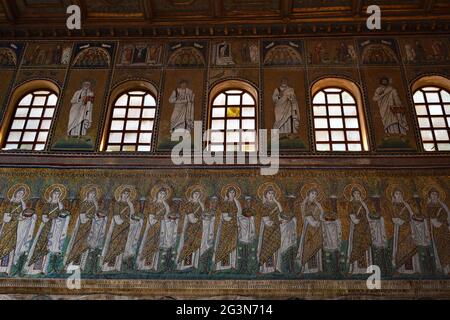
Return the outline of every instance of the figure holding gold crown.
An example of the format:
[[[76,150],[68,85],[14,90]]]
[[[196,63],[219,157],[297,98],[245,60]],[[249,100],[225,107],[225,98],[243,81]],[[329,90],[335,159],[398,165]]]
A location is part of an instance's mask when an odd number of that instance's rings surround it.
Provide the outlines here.
[[[73,265],[80,266],[82,271],[86,270],[89,255],[100,248],[106,235],[106,230],[107,216],[103,209],[101,199],[101,190],[99,186],[95,185],[87,185],[82,188],[81,193],[81,202],[74,211],[79,213],[79,215],[69,243],[64,261],[65,266]]]
[[[419,246],[419,242],[429,242],[428,236],[420,231],[424,225],[425,220],[421,217],[415,215],[408,201],[411,198],[405,188],[396,184],[390,184],[386,191],[386,196],[389,202],[387,208],[390,212],[394,226],[393,250],[392,255],[392,264],[396,271],[401,274],[405,274],[422,273],[421,263],[420,265]],[[420,241],[421,237],[423,241]]]
[[[166,247],[172,248],[175,244],[177,238],[178,228],[178,217],[172,213],[171,207],[169,202],[172,196],[172,188],[166,184],[157,184],[151,189],[150,196],[150,201],[144,210],[144,214],[146,218],[146,226],[139,250],[138,257],[138,270],[144,270],[159,271],[161,268],[161,262],[166,259],[169,252]]]
[[[323,260],[322,256],[323,246],[323,240],[322,223],[324,220],[324,211],[320,202],[323,200],[324,196],[322,189],[318,183],[309,183],[304,185],[301,191],[302,202],[301,205],[301,213],[303,224],[297,256],[301,269],[301,273],[317,273],[323,271]]]

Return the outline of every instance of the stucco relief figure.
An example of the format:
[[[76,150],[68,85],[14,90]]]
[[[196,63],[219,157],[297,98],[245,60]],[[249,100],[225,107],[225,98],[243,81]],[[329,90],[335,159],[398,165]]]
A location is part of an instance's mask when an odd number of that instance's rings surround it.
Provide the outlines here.
[[[80,137],[86,136],[87,130],[91,127],[92,123],[92,117],[94,98],[94,93],[91,87],[91,82],[84,82],[80,90],[76,91],[71,101],[72,106],[70,110],[69,117],[67,132],[67,136]]]
[[[300,122],[300,117],[298,101],[295,92],[293,88],[288,85],[288,79],[282,79],[281,82],[280,87],[275,89],[272,97],[275,104],[275,118],[274,129],[278,129],[281,135],[289,135],[298,133]]]
[[[154,186],[151,191],[150,196],[150,203],[145,207],[146,226],[139,250],[137,262],[137,266],[139,270],[152,270],[157,271],[160,259],[160,246],[162,230],[162,221],[168,218],[171,210],[168,201],[171,197],[172,191],[168,186]]]
[[[28,274],[46,274],[59,271],[59,263],[61,263],[64,245],[67,235],[68,226],[70,221],[70,213],[68,210],[68,203],[65,199],[67,194],[67,190],[65,186],[59,184],[50,186],[44,193],[43,203],[38,204],[38,210],[42,213],[38,215],[42,218],[38,231],[34,239],[26,265]]]
[[[370,225],[370,212],[366,202],[367,192],[365,188],[362,185],[355,183],[345,186],[344,195],[347,201],[347,212],[350,228],[347,255],[347,263],[349,266],[349,273],[356,274],[363,274],[367,273],[367,269],[372,263],[372,253],[371,249],[372,245],[372,239]]]
[[[216,45],[216,57],[215,61],[217,66],[223,66],[234,65],[235,63],[232,56],[231,44],[227,42],[223,42]]]
[[[379,110],[383,124],[385,132],[390,135],[407,135],[409,128],[405,113],[405,109],[403,106],[397,90],[392,86],[392,80],[386,77],[380,78],[380,86],[376,90],[372,100],[378,103]]]
[[[174,104],[174,109],[172,113],[170,127],[171,133],[177,129],[182,129],[190,131],[193,129],[194,121],[194,106],[195,96],[192,90],[187,87],[188,85],[187,81],[181,80],[178,88],[173,91],[169,99],[169,103]]]
[[[421,273],[421,267],[418,247],[423,246],[425,247],[430,245],[430,238],[426,220],[418,215],[415,215],[408,201],[408,195],[403,187],[396,185],[390,185],[385,192],[389,202],[387,209],[390,211],[394,225],[393,250],[392,255],[392,265],[398,273],[408,274],[415,273]]]
[[[202,186],[198,185],[194,185],[189,187],[186,193],[187,202],[182,205],[182,230],[176,258],[178,270],[195,269],[199,268],[202,241],[204,233],[203,228],[203,222],[202,218],[206,210],[204,200],[206,196],[206,192]]]
[[[301,273],[315,273],[323,271],[323,262],[322,258],[323,242],[322,222],[324,221],[324,211],[320,202],[323,198],[323,192],[319,185],[315,183],[311,183],[304,186],[301,191],[301,195],[303,200],[301,204],[301,213],[303,224],[297,256],[301,269]]]
[[[106,238],[105,244],[100,259],[100,263],[103,271],[121,271],[124,260],[129,263],[133,259],[136,252],[142,226],[142,218],[136,211],[136,207],[134,203],[137,195],[137,190],[132,186],[124,185],[117,188],[114,194],[115,200],[113,205],[112,220]]]
[[[28,254],[32,243],[32,239],[35,228],[37,217],[34,211],[30,206],[29,200],[30,194],[30,188],[24,184],[19,184],[10,188],[7,194],[7,202],[1,206],[1,212],[3,215],[3,219],[0,231],[0,273],[12,274],[14,266],[18,265],[20,259]]]
[[[426,201],[424,210],[430,221],[431,237],[433,246],[435,263],[437,271],[446,274],[450,274],[450,210],[444,202],[446,197],[446,192],[436,185],[430,185],[425,188],[424,193],[424,197]]]
[[[82,271],[85,271],[88,264],[88,258],[91,257],[94,262],[99,255],[106,235],[107,213],[103,212],[104,209],[101,202],[101,189],[95,185],[87,185],[81,189],[81,202],[74,211],[78,211],[79,215],[67,249],[64,261],[64,266],[74,265],[79,266]]]
[[[222,201],[218,215],[215,219],[215,224],[216,235],[213,259],[215,266],[215,271],[220,271],[233,269],[236,270],[237,266],[238,226],[237,217],[242,214],[242,208],[239,199],[241,195],[241,189],[236,185],[233,184],[223,187],[221,193]]]

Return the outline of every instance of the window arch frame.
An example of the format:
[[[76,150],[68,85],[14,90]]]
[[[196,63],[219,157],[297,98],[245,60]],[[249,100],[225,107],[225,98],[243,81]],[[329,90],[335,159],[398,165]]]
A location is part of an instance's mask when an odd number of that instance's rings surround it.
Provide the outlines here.
[[[429,108],[430,105],[440,105],[442,109],[444,106],[450,104],[443,101],[441,96],[439,93],[440,99],[439,103],[429,103],[425,97],[425,103],[416,103],[415,96],[418,91],[428,87],[432,87],[446,91],[450,94],[450,79],[442,75],[426,75],[418,78],[412,82],[411,87],[412,100],[414,108],[414,115],[417,131],[419,135],[422,150],[427,153],[431,153],[442,152],[446,153],[450,152],[450,148],[447,150],[425,150],[425,144],[434,144],[435,149],[440,142],[437,140],[434,132],[438,127],[435,128],[432,124],[432,120],[434,117],[430,115]],[[419,118],[427,118],[430,122],[430,126],[428,131],[432,131],[433,140],[428,141],[424,141],[422,134],[422,128],[420,124]],[[443,140],[443,144],[450,144],[450,113],[447,114],[446,110],[444,108],[442,117],[447,121],[446,129],[449,136],[449,140]],[[427,116],[418,115],[416,104],[425,105],[427,112]],[[444,130],[444,127],[437,129],[440,130]]]
[[[311,115],[312,121],[311,126],[313,134],[314,151],[318,153],[327,153],[346,154],[365,153],[371,151],[369,140],[369,133],[366,119],[365,106],[360,87],[353,81],[345,78],[335,77],[325,77],[314,82],[310,89],[311,97]],[[340,151],[335,150],[323,151],[317,150],[317,145],[315,121],[314,108],[314,99],[318,93],[327,89],[331,89],[333,88],[340,89],[350,94],[355,101],[357,111],[357,115],[359,126],[360,136],[361,151],[348,151],[350,150]],[[348,142],[344,140],[343,144],[348,144]],[[341,115],[342,120],[346,118]],[[345,127],[341,130],[346,131]],[[332,141],[330,140],[329,144],[331,145]],[[328,115],[326,119],[329,119]]]
[[[206,130],[212,130],[213,112],[213,103],[219,95],[228,91],[236,90],[242,91],[242,95],[246,93],[250,95],[255,102],[254,109],[255,107],[255,112],[254,117],[242,117],[236,118],[240,120],[245,119],[254,119],[255,125],[255,143],[255,151],[226,151],[226,131],[226,126],[224,130],[224,139],[221,145],[224,146],[224,150],[219,152],[223,152],[223,154],[240,152],[245,153],[258,152],[258,135],[260,127],[259,122],[260,105],[259,102],[259,92],[256,86],[244,80],[232,79],[227,79],[214,84],[209,92],[209,96],[207,112],[207,123]],[[211,135],[208,135],[208,141],[205,147],[210,151]],[[240,135],[239,145],[242,145],[242,136]],[[224,122],[228,119],[225,113]],[[240,108],[245,107],[241,102]],[[235,130],[246,130],[241,128]]]
[[[0,129],[0,150],[3,152],[42,152],[48,150],[51,137],[61,100],[61,87],[55,82],[48,79],[33,79],[20,84],[12,90],[2,122]],[[43,150],[15,149],[4,149],[15,117],[15,113],[19,106],[19,103],[28,95],[40,91],[47,91],[57,96],[57,101],[54,107],[54,111],[48,131],[48,135]],[[35,146],[36,141],[32,142]]]
[[[106,112],[102,135],[99,151],[102,152],[114,154],[147,153],[151,153],[154,151],[154,147],[158,126],[157,120],[159,119],[159,100],[158,89],[153,83],[146,80],[127,80],[115,86],[112,90],[109,96],[107,112]],[[150,151],[108,151],[109,139],[111,131],[111,127],[115,105],[118,99],[129,92],[134,92],[136,91],[142,91],[151,95],[155,101],[155,113],[153,127],[151,131]],[[142,117],[135,120],[142,121]],[[130,108],[130,106],[126,106],[126,108]],[[137,141],[136,146],[139,144]],[[125,132],[124,128],[123,132]]]

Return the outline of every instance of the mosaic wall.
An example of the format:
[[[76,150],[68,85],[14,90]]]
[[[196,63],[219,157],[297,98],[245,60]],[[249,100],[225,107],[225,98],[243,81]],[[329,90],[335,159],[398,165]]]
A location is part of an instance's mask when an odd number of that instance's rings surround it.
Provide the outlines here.
[[[449,172],[418,171],[413,174],[406,172],[374,171],[361,172],[336,170],[319,172],[284,170],[272,178],[261,177],[258,171],[243,170],[173,171],[154,170],[136,171],[29,169],[24,170],[2,169],[0,173],[1,216],[0,243],[0,270],[2,278],[65,278],[71,265],[81,268],[83,277],[91,279],[314,279],[367,279],[367,266],[379,265],[384,279],[447,279],[450,273],[450,215],[448,201],[450,193]]]

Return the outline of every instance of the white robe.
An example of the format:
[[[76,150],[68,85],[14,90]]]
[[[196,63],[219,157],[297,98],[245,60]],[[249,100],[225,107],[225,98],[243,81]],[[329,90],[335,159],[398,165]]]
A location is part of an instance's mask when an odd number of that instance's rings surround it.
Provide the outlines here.
[[[342,239],[342,228],[340,219],[333,221],[322,221],[323,241],[323,249],[329,252],[335,252],[340,250]]]
[[[91,101],[88,101],[85,105],[84,100],[87,96],[93,98],[94,94],[92,90],[88,89],[83,89],[76,92],[71,100],[72,106],[70,110],[68,126],[67,131],[67,136],[86,136],[87,130],[91,127],[92,121],[92,115],[93,105]]]
[[[379,219],[369,219],[369,224],[371,233],[372,243],[373,246],[378,249],[382,249],[387,247],[387,238],[385,228],[384,218],[380,217]]]
[[[356,225],[360,223],[354,214],[350,214],[350,229],[348,247],[347,255],[347,259],[350,259],[353,248],[353,244],[354,232]],[[361,267],[358,265],[358,261],[354,261],[349,267],[349,273],[356,274],[367,274],[367,267]],[[372,265],[372,253],[370,247],[365,253],[366,265],[368,266]],[[369,210],[365,202],[361,201],[360,202],[364,211],[363,215],[364,214],[370,222],[369,215]]]
[[[297,99],[293,88],[287,87],[285,89],[279,88],[275,89],[273,96],[273,100],[275,104],[275,118],[274,129],[279,129],[280,133],[287,134],[298,133],[299,123],[299,108]]]
[[[147,221],[143,237],[139,248],[137,260],[137,270],[150,270],[157,271],[160,259],[160,250],[156,250],[152,259],[151,263],[146,262],[144,257],[142,257],[145,247],[147,240],[148,234],[151,230],[158,222],[154,214],[150,214]],[[163,237],[166,237],[167,232],[165,227],[163,231],[163,224],[165,219],[160,223],[159,238],[159,248],[161,248],[163,241]],[[164,216],[167,217],[170,213],[170,208],[166,201],[162,202],[165,211]]]
[[[106,228],[107,218],[101,218],[96,215],[92,218],[91,227],[88,236],[86,240],[88,244],[88,249],[82,254],[81,259],[80,269],[85,271],[88,256],[91,251],[101,248],[102,242],[105,236]],[[75,239],[81,224],[89,223],[89,221],[85,214],[81,213],[78,219],[75,227],[72,233],[72,237],[67,248],[64,261],[65,266],[70,252],[73,247]]]
[[[214,246],[214,234],[215,216],[210,216],[212,217],[204,218],[202,224],[203,225],[202,232],[202,241],[200,251],[200,255],[204,255],[203,254]]]
[[[22,201],[21,206],[22,213],[20,213],[19,220],[16,233],[17,234],[16,243],[15,249],[9,253],[8,262],[8,266],[0,267],[0,271],[11,275],[12,268],[18,261],[21,256],[29,251],[32,243],[32,239],[37,217],[36,213],[29,217],[25,217],[22,215],[24,210],[26,209],[26,204]],[[3,219],[3,223],[2,227],[0,231],[0,235],[1,235],[4,225],[11,222],[11,217],[10,213],[5,213]]]
[[[317,228],[322,228],[322,223],[324,212],[322,207],[320,203],[314,200],[316,207],[315,211],[318,209],[321,220],[317,221],[311,216],[305,216],[306,211],[305,207],[308,201],[309,201],[307,197],[301,204],[301,209],[303,220],[303,224],[302,233],[300,239],[299,246],[296,259],[300,262],[301,267],[301,273],[305,273],[305,274],[322,272],[323,270],[322,252],[323,248],[318,251],[314,258],[317,262],[317,266],[315,267],[310,266],[310,263],[304,263],[303,260],[304,247],[306,239],[308,227]]]
[[[221,261],[217,262],[215,262],[215,253],[217,250],[219,243],[220,236],[222,232],[222,228],[223,222],[231,218],[229,213],[225,212],[220,215],[221,216],[216,236],[216,240],[214,248],[213,260],[215,263],[215,269],[216,271],[220,271],[232,269],[236,269],[237,265],[237,247],[236,245],[236,249],[231,252],[229,256],[229,264],[227,265],[223,265]],[[241,205],[237,199],[234,199],[234,202],[237,208],[237,215],[238,217],[243,214],[242,213],[242,209]]]

